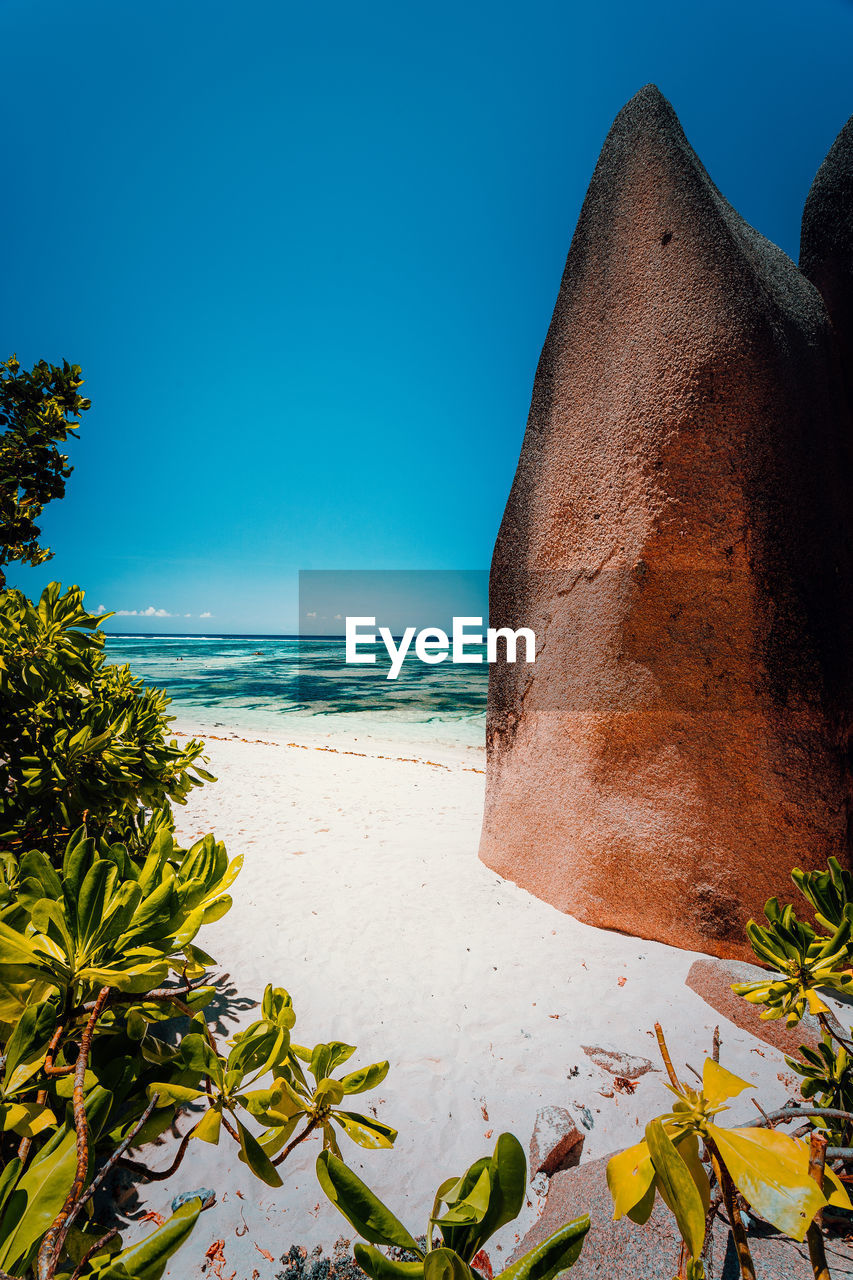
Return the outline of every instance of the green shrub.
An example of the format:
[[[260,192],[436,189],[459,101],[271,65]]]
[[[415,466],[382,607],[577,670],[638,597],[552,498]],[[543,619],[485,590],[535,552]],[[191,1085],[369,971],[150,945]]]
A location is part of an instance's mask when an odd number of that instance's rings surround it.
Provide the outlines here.
[[[379,1062],[334,1081],[330,1073],[355,1051],[338,1041],[309,1050],[290,1042],[295,1017],[288,992],[268,986],[259,1018],[221,1048],[203,1013],[216,989],[204,980],[212,959],[194,943],[200,927],[222,917],[232,903],[227,891],[239,871],[241,859],[229,862],[223,845],[208,835],[188,850],[179,849],[167,829],[157,832],[141,864],[121,845],[91,838],[82,828],[71,837],[58,869],[41,850],[6,856],[0,881],[0,1040],[5,1051],[0,1080],[0,1272],[21,1275],[36,1262],[40,1280],[49,1280],[66,1259],[76,1263],[93,1248],[82,1274],[113,1280],[155,1280],[152,1258],[163,1262],[184,1239],[208,1197],[194,1197],[146,1243],[123,1251],[118,1236],[90,1217],[92,1193],[118,1161],[143,1178],[168,1176],[179,1167],[193,1138],[217,1143],[223,1130],[240,1145],[240,1158],[269,1186],[282,1184],[277,1168],[300,1142],[318,1129],[328,1150],[338,1151],[330,1121],[361,1146],[390,1146],[397,1134],[382,1123],[339,1109],[343,1096],[372,1089],[384,1078],[389,1064]],[[154,1173],[125,1154],[158,1138],[189,1106],[192,1119],[168,1168]],[[309,1086],[300,1062],[309,1061],[315,1082]]]
[[[119,1165],[143,1179],[167,1178],[180,1166],[193,1139],[217,1143],[223,1131],[239,1144],[241,1159],[269,1186],[280,1185],[279,1167],[297,1145],[316,1132],[328,1151],[339,1152],[333,1124],[362,1147],[391,1146],[397,1133],[387,1125],[339,1107],[345,1096],[371,1090],[386,1076],[387,1061],[332,1078],[355,1049],[338,1041],[308,1049],[291,1043],[293,1006],[286,990],[268,985],[257,1020],[221,1047],[204,1013],[216,990],[206,979],[213,960],[194,941],[200,928],[222,917],[232,904],[227,890],[241,867],[210,834],[187,850],[176,845],[171,805],[184,803],[191,788],[213,779],[199,766],[203,745],[169,738],[168,697],[106,661],[99,617],[86,611],[80,589],[52,583],[35,606],[18,590],[0,591],[0,1206],[0,1277],[32,1275],[49,1280],[61,1269],[77,1280],[156,1280],[214,1194],[206,1191],[178,1196],[170,1220],[129,1249],[93,1215],[93,1194]],[[90,406],[78,393],[80,369],[41,362],[28,374],[13,359],[0,372],[0,566],[15,560],[38,564],[48,557],[35,522],[47,501],[62,496],[71,467],[56,445],[73,434],[73,417]],[[154,1171],[127,1154],[150,1146],[188,1110],[191,1118],[169,1168]]]
[[[326,1149],[317,1158],[317,1177],[326,1195],[368,1244],[355,1243],[355,1260],[371,1280],[483,1280],[483,1249],[493,1234],[518,1216],[526,1199],[527,1169],[523,1148],[511,1133],[500,1134],[493,1153],[474,1162],[461,1177],[450,1177],[438,1186],[423,1245],[376,1196],[331,1150]],[[552,1280],[576,1262],[591,1222],[586,1214],[558,1230],[500,1274],[497,1280]],[[406,1252],[410,1260],[402,1260],[381,1252],[376,1245]]]
[[[4,727],[0,757],[0,849],[20,852],[35,846],[57,858],[71,834],[84,820],[91,835],[124,842],[133,854],[140,850],[152,812],[158,815],[153,825],[170,824],[168,803],[183,804],[191,788],[212,777],[199,766],[203,745],[193,739],[181,745],[169,736],[168,698],[161,690],[143,687],[126,666],[111,665],[105,661],[104,638],[98,628],[103,619],[84,610],[83,593],[75,586],[63,593],[56,582],[45,589],[37,606],[17,590],[0,592],[0,708]]]

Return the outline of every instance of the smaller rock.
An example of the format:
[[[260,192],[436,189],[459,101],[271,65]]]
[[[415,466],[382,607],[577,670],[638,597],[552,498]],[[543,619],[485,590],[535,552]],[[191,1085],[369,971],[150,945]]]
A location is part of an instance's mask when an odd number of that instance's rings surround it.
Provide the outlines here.
[[[182,1206],[192,1200],[197,1198],[202,1201],[202,1209],[206,1209],[212,1206],[216,1201],[216,1193],[212,1189],[204,1188],[200,1188],[196,1190],[179,1194],[174,1197],[171,1203],[171,1207],[172,1213],[177,1213]]]
[[[530,1146],[530,1168],[531,1178],[543,1173],[549,1177],[555,1173],[576,1166],[579,1162],[585,1137],[578,1129],[570,1112],[558,1106],[547,1106],[538,1111]]]
[[[751,1004],[732,991],[732,983],[767,980],[769,970],[743,962],[721,960],[703,957],[692,964],[685,983],[717,1012],[740,1029],[792,1056],[799,1057],[799,1050],[802,1045],[815,1049],[821,1044],[821,1028],[815,1017],[808,1012],[795,1027],[789,1029],[783,1020],[760,1021],[761,1007]],[[831,1011],[828,1018],[844,1033]]]
[[[654,1064],[649,1059],[595,1046],[581,1046],[583,1050],[597,1066],[611,1074],[627,1080],[634,1080],[654,1069]]]

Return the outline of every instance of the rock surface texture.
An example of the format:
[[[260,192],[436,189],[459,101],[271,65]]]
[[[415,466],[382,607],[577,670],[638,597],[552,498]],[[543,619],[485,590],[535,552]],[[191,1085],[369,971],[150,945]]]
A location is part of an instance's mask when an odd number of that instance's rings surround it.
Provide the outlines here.
[[[613,1222],[613,1202],[606,1184],[607,1157],[552,1176],[543,1214],[520,1242],[509,1263],[544,1241],[550,1233],[588,1212],[592,1223],[578,1261],[565,1275],[568,1280],[672,1280],[678,1268],[680,1240],[674,1218],[658,1197],[649,1222],[639,1227],[626,1218]],[[806,1244],[799,1245],[755,1224],[749,1231],[749,1243],[758,1276],[774,1280],[814,1280]],[[740,1273],[733,1241],[727,1225],[719,1216],[714,1219],[711,1242],[706,1258],[708,1275],[725,1280],[738,1280]],[[826,1238],[826,1252],[832,1276],[838,1278],[853,1275],[853,1248],[843,1239],[831,1233]]]
[[[742,928],[772,894],[786,895],[792,866],[821,867],[831,852],[850,866],[848,827],[853,575],[850,440],[853,435],[837,338],[820,292],[786,255],[749,226],[717,191],[661,93],[648,85],[622,110],[604,144],[576,229],[538,370],[520,460],[495,547],[490,580],[490,626],[532,627],[537,637],[536,662],[496,663],[490,670],[487,725],[488,779],[480,856],[490,867],[563,910],[593,924],[723,956],[750,957]]]
[[[821,1044],[821,1028],[815,1015],[807,1012],[795,1027],[789,1029],[783,1019],[763,1021],[758,1016],[762,1009],[749,1003],[732,991],[732,983],[759,981],[767,972],[755,965],[742,962],[703,957],[694,961],[687,976],[686,985],[695,992],[725,1019],[756,1038],[794,1057],[799,1057],[800,1045],[816,1048]],[[847,1033],[830,1010],[828,1019],[842,1036]]]
[[[530,1144],[529,1170],[531,1178],[543,1173],[549,1177],[558,1172],[577,1165],[581,1157],[585,1135],[576,1127],[572,1114],[565,1109],[554,1105],[543,1107],[538,1111]]]
[[[853,396],[853,117],[839,134],[816,176],[805,205],[801,236],[800,269],[821,292],[838,337],[846,376],[849,395]]]

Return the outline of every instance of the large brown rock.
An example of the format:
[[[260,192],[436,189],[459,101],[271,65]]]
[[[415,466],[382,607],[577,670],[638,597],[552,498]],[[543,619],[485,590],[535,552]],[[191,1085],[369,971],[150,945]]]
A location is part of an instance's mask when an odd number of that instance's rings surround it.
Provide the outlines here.
[[[480,856],[488,865],[558,907],[591,923],[725,956],[750,956],[742,928],[772,894],[785,895],[792,866],[821,866],[830,852],[849,865],[848,809],[851,658],[851,483],[845,441],[851,430],[836,341],[821,295],[781,251],[745,223],[714,186],[661,93],[648,85],[621,111],[606,141],[578,222],[537,374],[520,460],[495,547],[490,582],[490,625],[533,628],[538,640],[535,665],[497,663],[490,672],[487,726],[488,780]]]

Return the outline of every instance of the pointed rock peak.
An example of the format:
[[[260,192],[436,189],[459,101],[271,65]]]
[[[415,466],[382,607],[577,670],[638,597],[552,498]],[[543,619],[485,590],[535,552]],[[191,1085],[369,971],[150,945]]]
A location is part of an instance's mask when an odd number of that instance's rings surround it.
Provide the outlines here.
[[[853,391],[853,116],[839,134],[815,177],[804,208],[801,237],[800,268],[822,294],[841,344],[849,385]]]
[[[623,121],[643,125],[674,126],[681,132],[681,126],[676,113],[670,102],[655,84],[649,82],[635,94],[625,105],[616,118],[616,122]]]
[[[672,147],[692,153],[677,115],[671,104],[654,84],[647,84],[626,103],[616,117],[605,142],[598,165],[599,169],[611,159],[615,152],[623,160],[630,160],[633,148],[642,142],[651,143],[663,149]]]
[[[828,251],[845,253],[853,267],[853,115],[839,133],[816,175],[805,204],[802,225],[800,267],[810,278],[813,272],[821,273]]]
[[[719,224],[721,219],[740,231],[747,225],[719,192],[689,142],[673,107],[655,84],[647,84],[627,102],[615,118],[601,151],[578,226],[580,238],[608,236],[612,217],[621,205],[623,213],[632,208],[637,221],[649,215],[653,205],[661,212],[669,204],[682,212],[686,223]],[[695,229],[697,238],[708,233]]]

